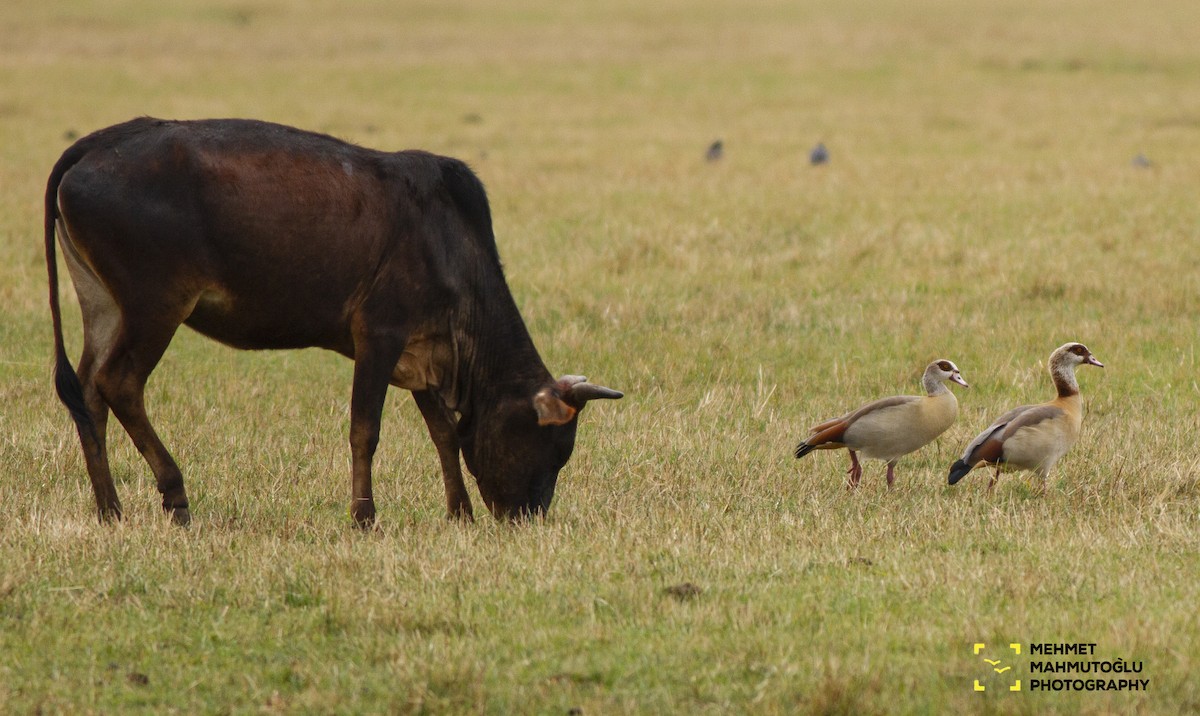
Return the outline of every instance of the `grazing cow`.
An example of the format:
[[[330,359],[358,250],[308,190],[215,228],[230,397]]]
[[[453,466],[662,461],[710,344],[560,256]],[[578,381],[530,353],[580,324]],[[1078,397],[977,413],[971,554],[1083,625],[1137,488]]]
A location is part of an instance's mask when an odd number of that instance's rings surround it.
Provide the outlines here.
[[[473,517],[460,466],[460,451],[489,510],[499,519],[544,513],[550,505],[559,472],[573,451],[577,416],[588,400],[623,396],[576,375],[554,380],[537,353],[506,284],[495,244],[488,201],[481,183],[463,162],[419,151],[382,153],[290,127],[250,120],[169,121],[143,117],[98,131],[69,147],[50,173],[45,199],[45,242],[56,355],[56,389],[76,423],[101,520],[120,517],[121,509],[107,460],[106,427],[110,408],[153,470],[164,510],[185,525],[191,517],[181,472],[145,415],[143,387],[181,323],[238,349],[328,348],[354,360],[351,406],[352,516],[361,527],[373,524],[372,464],[388,384],[411,390],[439,454],[450,517]],[[83,311],[84,346],[77,373],[64,353],[55,251],[55,229]]]

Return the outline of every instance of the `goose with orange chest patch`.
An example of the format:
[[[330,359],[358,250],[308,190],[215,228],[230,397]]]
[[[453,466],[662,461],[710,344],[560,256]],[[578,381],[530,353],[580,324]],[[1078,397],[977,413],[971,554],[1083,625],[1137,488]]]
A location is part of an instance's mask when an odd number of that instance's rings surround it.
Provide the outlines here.
[[[950,485],[954,485],[979,465],[995,466],[996,470],[988,485],[989,493],[993,489],[1002,469],[1007,468],[1035,471],[1041,479],[1042,491],[1045,491],[1049,473],[1057,462],[1077,440],[1081,431],[1083,407],[1075,372],[1076,366],[1089,365],[1104,368],[1103,364],[1082,343],[1072,342],[1059,347],[1051,354],[1048,365],[1057,393],[1054,399],[1041,404],[1020,406],[1004,414],[981,433],[968,445],[961,458],[951,467],[948,478]]]
[[[851,459],[847,488],[856,488],[863,473],[858,454],[866,458],[884,460],[887,464],[886,480],[890,490],[895,480],[894,468],[900,458],[930,443],[952,425],[958,413],[957,399],[947,385],[947,380],[969,388],[957,366],[949,360],[939,359],[929,364],[923,374],[922,382],[926,396],[894,396],[874,401],[840,417],[819,424],[810,429],[808,437],[796,447],[795,457],[800,458],[815,450],[847,448]]]

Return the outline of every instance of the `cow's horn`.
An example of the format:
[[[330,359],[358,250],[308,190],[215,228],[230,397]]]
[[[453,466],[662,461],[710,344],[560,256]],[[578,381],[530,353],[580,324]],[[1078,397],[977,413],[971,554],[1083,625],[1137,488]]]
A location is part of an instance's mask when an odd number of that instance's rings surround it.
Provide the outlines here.
[[[576,378],[580,380],[572,381],[564,392],[564,399],[580,405],[590,400],[599,399],[619,399],[623,397],[624,393],[606,387],[589,383],[583,376],[566,376],[560,380],[560,384],[570,378]]]

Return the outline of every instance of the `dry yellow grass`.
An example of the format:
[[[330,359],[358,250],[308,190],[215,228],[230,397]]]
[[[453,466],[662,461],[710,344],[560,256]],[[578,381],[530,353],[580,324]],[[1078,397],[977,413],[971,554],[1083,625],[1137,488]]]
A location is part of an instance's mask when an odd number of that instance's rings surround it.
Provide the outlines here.
[[[0,18],[0,493],[0,712],[144,712],[793,713],[1176,713],[1200,709],[1196,654],[1200,531],[1195,314],[1199,299],[1200,76],[1194,2],[1165,0],[1150,8],[1086,2],[616,3],[578,6],[528,0],[511,3],[155,2],[25,4]],[[149,472],[114,423],[113,462],[129,519],[113,528],[98,525],[70,419],[53,398],[39,210],[46,173],[71,136],[141,114],[173,117],[252,116],[325,131],[377,148],[420,147],[468,159],[488,185],[510,283],[547,364],[627,391],[624,401],[589,408],[548,520],[534,525],[445,524],[435,455],[409,399],[392,396],[377,464],[381,530],[364,536],[349,528],[347,420],[350,363],[319,352],[240,354],[182,332],[151,382],[149,412],[185,471],[196,521],[186,532],[164,523]],[[954,359],[971,383],[954,428],[900,465],[896,490],[882,490],[882,465],[869,462],[858,494],[842,490],[842,455],[789,456],[803,427],[871,397],[916,390],[920,370],[933,356]],[[1050,397],[1044,358],[1065,340],[1085,341],[1109,367],[1079,374],[1088,411],[1082,438],[1039,499],[1028,476],[1006,476],[989,500],[980,474],[948,489],[944,473],[967,440],[1003,408]],[[1143,660],[1146,693],[973,693],[975,642],[1096,642],[1098,658]],[[816,170],[805,159],[817,140],[830,147],[832,163]],[[78,316],[67,288],[69,346],[80,348]],[[727,148],[721,163],[704,163],[704,147],[721,137]]]

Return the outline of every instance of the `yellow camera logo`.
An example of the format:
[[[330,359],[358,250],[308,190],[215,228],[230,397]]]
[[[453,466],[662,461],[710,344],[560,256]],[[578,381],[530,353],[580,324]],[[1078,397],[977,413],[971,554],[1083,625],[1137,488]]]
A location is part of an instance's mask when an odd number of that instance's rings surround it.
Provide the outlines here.
[[[995,674],[1004,674],[1012,669],[1012,666],[1004,664],[1003,658],[992,659],[987,651],[987,645],[983,643],[974,643],[973,648],[974,655],[980,656]],[[1011,643],[1007,646],[1014,656],[1021,654],[1021,643]],[[1010,692],[1021,692],[1021,680],[1016,678],[1008,688]],[[975,692],[983,692],[987,690],[986,686],[982,684],[979,679],[975,679],[973,686]],[[1007,652],[1000,655],[1007,656]]]

